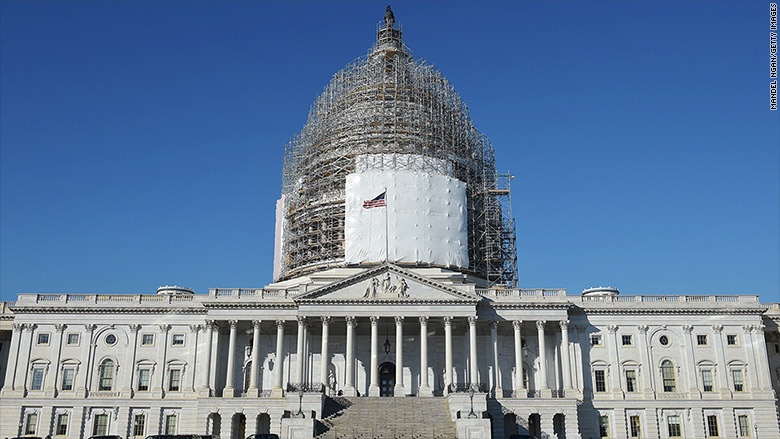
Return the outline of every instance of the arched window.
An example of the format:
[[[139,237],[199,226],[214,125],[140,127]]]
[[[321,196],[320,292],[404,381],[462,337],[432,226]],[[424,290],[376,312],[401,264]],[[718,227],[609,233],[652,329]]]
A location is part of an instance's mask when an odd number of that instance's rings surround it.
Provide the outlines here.
[[[99,384],[98,389],[101,391],[111,391],[113,386],[114,368],[115,370],[114,363],[111,359],[106,359],[100,364],[99,371]]]
[[[676,390],[675,372],[673,363],[669,360],[664,360],[661,364],[661,372],[663,383],[663,388],[664,392],[675,392]]]

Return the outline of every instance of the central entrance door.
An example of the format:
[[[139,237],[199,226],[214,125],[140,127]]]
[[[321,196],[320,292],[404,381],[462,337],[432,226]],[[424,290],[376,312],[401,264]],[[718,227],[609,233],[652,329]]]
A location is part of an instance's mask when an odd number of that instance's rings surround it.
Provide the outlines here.
[[[380,397],[390,397],[394,396],[394,392],[395,364],[388,362],[384,362],[379,367],[380,389]]]

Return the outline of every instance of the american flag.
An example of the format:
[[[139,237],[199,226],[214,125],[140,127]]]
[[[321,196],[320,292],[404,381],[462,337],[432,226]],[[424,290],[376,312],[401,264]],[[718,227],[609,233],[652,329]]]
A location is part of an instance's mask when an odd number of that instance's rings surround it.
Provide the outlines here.
[[[368,209],[376,207],[386,207],[386,203],[385,199],[386,191],[385,191],[379,195],[371,200],[367,200],[363,202],[363,208]]]

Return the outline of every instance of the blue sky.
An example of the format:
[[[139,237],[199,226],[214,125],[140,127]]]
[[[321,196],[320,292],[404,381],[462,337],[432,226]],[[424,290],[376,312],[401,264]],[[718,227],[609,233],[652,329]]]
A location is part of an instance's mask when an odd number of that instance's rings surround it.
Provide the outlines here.
[[[18,292],[154,292],[159,284],[187,285],[204,294],[209,287],[261,287],[271,281],[274,203],[280,192],[283,145],[303,126],[310,105],[335,71],[368,51],[387,2],[306,3],[302,2],[39,2],[3,1],[0,5],[0,300],[13,300]],[[769,111],[769,2],[736,1],[568,2],[392,2],[413,53],[440,68],[468,104],[475,123],[495,144],[498,168],[513,172],[513,212],[517,220],[519,274],[521,287],[567,288],[573,295],[590,286],[615,285],[625,294],[681,293],[704,294],[757,293],[765,301],[780,301],[780,113]]]

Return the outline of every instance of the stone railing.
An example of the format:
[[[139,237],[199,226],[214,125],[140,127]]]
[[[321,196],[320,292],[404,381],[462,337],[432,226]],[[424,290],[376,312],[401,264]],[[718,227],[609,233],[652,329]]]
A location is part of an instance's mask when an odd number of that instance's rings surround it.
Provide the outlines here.
[[[121,392],[117,391],[91,391],[87,394],[89,398],[116,398],[120,397]]]
[[[605,302],[612,303],[632,303],[636,302],[651,303],[741,303],[759,303],[758,295],[633,295],[629,296],[615,295],[604,295],[606,296],[572,296],[573,301],[577,297],[581,303]]]
[[[98,304],[102,303],[111,304],[125,304],[129,305],[142,304],[165,304],[195,302],[195,295],[188,295],[126,294],[80,294],[58,293],[42,293],[40,294],[19,294],[19,300],[14,304],[20,306],[30,303],[59,305],[64,304]]]
[[[528,391],[527,396],[527,398],[533,399],[537,399],[542,397],[541,391],[537,390],[531,390],[533,391]]]
[[[494,299],[511,298],[533,298],[556,297],[566,297],[566,289],[492,289],[475,289],[476,294],[482,297]]]
[[[276,300],[283,299],[287,299],[295,293],[285,290],[248,289],[230,288],[232,289],[220,288],[213,288],[208,292],[211,299],[239,299],[243,298]]]
[[[561,389],[556,389],[552,390],[552,398],[565,398],[565,390]]]

